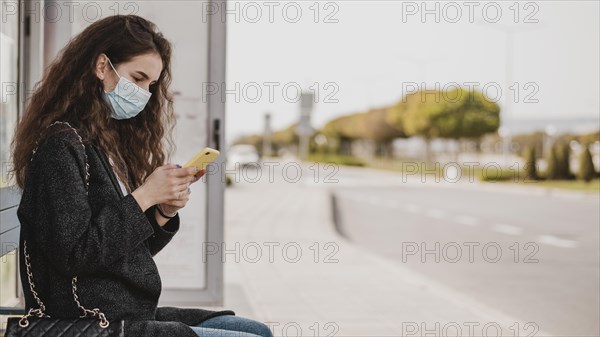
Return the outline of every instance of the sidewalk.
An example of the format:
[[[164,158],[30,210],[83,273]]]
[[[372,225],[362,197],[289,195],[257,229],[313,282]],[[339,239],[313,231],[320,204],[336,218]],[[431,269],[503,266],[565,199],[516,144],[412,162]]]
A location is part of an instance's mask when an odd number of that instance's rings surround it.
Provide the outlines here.
[[[273,183],[265,176],[255,183],[241,181],[226,190],[225,247],[228,253],[223,256],[225,264],[225,304],[222,308],[233,309],[237,315],[252,318],[269,324],[276,336],[425,336],[454,335],[467,336],[496,335],[495,328],[502,327],[501,335],[512,335],[516,332],[507,329],[518,321],[521,330],[517,333],[526,335],[522,329],[525,323],[489,308],[446,287],[411,271],[397,262],[373,254],[349,242],[336,233],[332,222],[331,201],[327,184],[313,182],[305,177],[295,183],[283,180],[281,171],[275,171]],[[303,175],[314,174],[311,170],[304,166]],[[549,336],[539,331],[536,336]]]

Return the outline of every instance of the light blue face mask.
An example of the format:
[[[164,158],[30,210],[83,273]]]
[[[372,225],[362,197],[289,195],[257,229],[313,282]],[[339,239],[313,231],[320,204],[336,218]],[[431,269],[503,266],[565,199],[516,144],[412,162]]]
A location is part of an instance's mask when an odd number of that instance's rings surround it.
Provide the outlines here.
[[[104,98],[110,105],[112,109],[111,117],[119,120],[131,118],[136,116],[144,109],[152,94],[137,85],[126,78],[118,74],[113,66],[111,61],[109,60],[110,65],[115,72],[119,76],[119,80],[115,88],[112,92],[108,92],[104,91]]]

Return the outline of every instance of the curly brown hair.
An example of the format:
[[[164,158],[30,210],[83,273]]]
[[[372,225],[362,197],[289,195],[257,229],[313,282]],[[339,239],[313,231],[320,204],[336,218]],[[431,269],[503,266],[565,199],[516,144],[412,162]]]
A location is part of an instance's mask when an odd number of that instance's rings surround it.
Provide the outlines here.
[[[175,123],[172,94],[169,90],[171,79],[171,44],[157,29],[154,23],[135,15],[114,15],[95,22],[71,39],[45,71],[43,78],[36,86],[25,113],[16,128],[11,147],[14,174],[19,188],[24,189],[25,172],[37,140],[42,145],[45,128],[57,120],[68,122],[77,129],[86,143],[95,141],[115,163],[115,170],[122,181],[126,182],[131,174],[134,189],[141,185],[145,178],[170,158],[175,148],[172,133]],[[148,88],[152,95],[144,110],[133,118],[118,120],[111,118],[110,107],[103,97],[103,83],[95,73],[97,57],[105,53],[115,66],[136,56],[148,53],[159,53],[163,66],[159,79]],[[164,149],[168,144],[166,155]]]

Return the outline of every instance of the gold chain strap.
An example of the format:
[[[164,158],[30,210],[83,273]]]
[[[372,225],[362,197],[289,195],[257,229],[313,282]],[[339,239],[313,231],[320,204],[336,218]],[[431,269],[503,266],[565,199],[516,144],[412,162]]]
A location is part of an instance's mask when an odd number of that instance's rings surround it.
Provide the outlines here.
[[[24,240],[24,250],[25,262],[30,290],[39,307],[36,309],[32,308],[20,319],[19,324],[22,327],[27,327],[29,324],[28,317],[51,317],[45,313],[45,306],[35,290],[35,286],[31,269],[31,258],[27,251],[27,241]],[[74,300],[78,307],[84,314],[79,317],[98,317],[100,321],[99,323],[100,327],[105,328],[109,326],[109,322],[104,314],[97,308],[90,310],[85,308],[80,302],[77,293],[77,276],[72,278],[72,291]],[[63,123],[69,126],[77,135],[84,149],[86,168],[86,194],[88,194],[89,186],[89,164],[87,159],[87,155],[85,151],[85,146],[81,137],[75,128],[74,128],[67,122],[55,121],[46,128],[48,128],[57,123]],[[33,156],[37,151],[39,139],[37,140],[30,162],[33,160]]]

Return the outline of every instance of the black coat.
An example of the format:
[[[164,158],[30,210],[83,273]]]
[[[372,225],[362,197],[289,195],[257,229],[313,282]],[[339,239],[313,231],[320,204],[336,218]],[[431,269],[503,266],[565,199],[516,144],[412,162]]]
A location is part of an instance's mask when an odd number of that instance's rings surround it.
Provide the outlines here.
[[[195,325],[211,317],[222,315],[236,315],[232,310],[214,311],[190,308],[156,307],[161,293],[161,280],[153,256],[166,246],[179,229],[180,220],[178,215],[161,228],[154,217],[155,205],[144,212],[131,194],[123,196],[114,173],[106,155],[96,143],[86,143],[85,151],[89,165],[89,196],[85,189],[85,164],[84,149],[76,133],[64,123],[48,127],[46,140],[42,141],[27,169],[22,197],[17,213],[21,225],[20,272],[27,310],[37,306],[28,285],[23,252],[23,240],[27,237],[27,248],[30,255],[36,290],[46,307],[46,313],[52,317],[78,317],[81,313],[73,299],[71,281],[73,276],[78,276],[78,295],[83,306],[89,309],[99,307],[109,320],[125,320],[125,336],[172,337],[198,337],[188,325]]]

